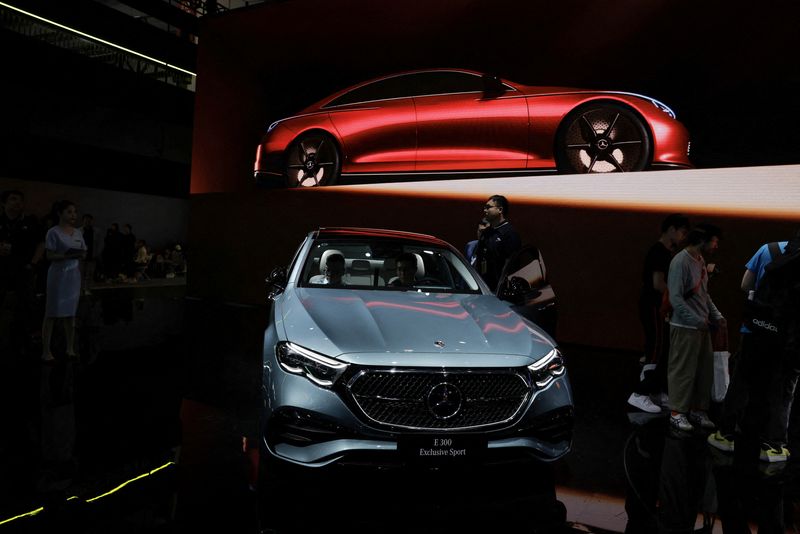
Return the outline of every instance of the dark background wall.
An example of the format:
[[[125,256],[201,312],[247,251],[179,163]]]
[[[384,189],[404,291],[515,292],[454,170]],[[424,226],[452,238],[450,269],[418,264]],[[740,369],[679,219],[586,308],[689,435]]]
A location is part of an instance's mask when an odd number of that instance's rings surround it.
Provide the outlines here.
[[[268,123],[292,113],[340,88],[387,72],[428,67],[461,67],[494,73],[525,84],[561,85],[640,92],[662,100],[675,109],[692,134],[693,160],[699,168],[799,163],[796,95],[800,86],[800,76],[794,55],[799,43],[791,21],[798,20],[796,3],[785,2],[758,9],[728,2],[656,1],[589,2],[576,0],[554,3],[499,0],[404,1],[400,2],[296,0],[247,9],[206,20],[201,32],[192,160],[190,246],[193,260],[188,289],[193,295],[245,302],[264,302],[263,278],[273,266],[286,265],[305,234],[318,226],[371,226],[433,233],[460,247],[472,236],[485,196],[424,197],[360,194],[344,189],[269,191],[256,189],[251,177],[255,148]],[[725,227],[727,236],[718,260],[724,274],[714,282],[718,303],[735,325],[740,309],[739,283],[744,263],[760,243],[793,234],[798,218],[717,215],[711,194],[707,210],[689,210],[679,202],[650,211],[516,203],[512,218],[526,240],[542,247],[560,300],[559,340],[624,349],[640,348],[641,338],[635,307],[643,252],[657,237],[660,220],[670,211],[686,211],[695,221],[709,220]],[[725,189],[724,175],[709,186]],[[794,173],[788,186],[796,189],[800,174]],[[597,177],[598,189],[609,178]]]
[[[189,187],[194,93],[74,53],[0,28],[0,60],[4,66],[0,88],[0,177],[84,186],[88,187],[175,197],[187,197]]]

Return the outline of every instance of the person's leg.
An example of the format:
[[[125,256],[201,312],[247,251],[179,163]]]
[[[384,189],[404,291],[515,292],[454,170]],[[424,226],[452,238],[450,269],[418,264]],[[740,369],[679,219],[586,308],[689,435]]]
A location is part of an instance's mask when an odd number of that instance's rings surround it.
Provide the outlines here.
[[[731,377],[728,389],[722,405],[719,428],[720,433],[730,439],[734,434],[738,423],[749,401],[750,395],[751,382],[757,361],[754,355],[749,334],[742,334],[740,348],[731,358],[730,373]]]
[[[793,400],[800,370],[799,356],[792,347],[783,347],[776,344],[767,350],[776,355],[780,354],[779,364],[775,366],[771,377],[768,393],[768,403],[769,409],[763,439],[774,446],[787,444],[788,440],[787,434],[791,407]]]
[[[693,348],[693,334],[697,332],[691,329],[671,326],[670,331],[670,343],[668,375],[668,387],[670,398],[670,407],[672,411],[684,414],[688,412],[691,406],[697,361],[696,360],[697,352]]]
[[[645,299],[640,298],[639,305],[639,319],[642,326],[644,337],[644,363],[655,363],[656,331],[656,323],[654,319],[654,310]]]
[[[710,333],[707,331],[697,331],[694,349],[696,353],[696,371],[693,392],[692,408],[699,411],[707,412],[710,402],[711,389],[713,384],[713,352]]]
[[[66,317],[62,318],[62,321],[65,333],[66,345],[66,352],[67,356],[74,356],[75,354],[74,346],[75,332],[75,317],[73,316],[71,317]]]
[[[54,359],[50,347],[55,318],[51,317],[45,317],[43,322],[42,331],[42,360],[47,361],[51,361]]]
[[[643,378],[635,388],[634,393],[641,395],[657,395],[665,390],[667,360],[668,352],[664,351],[665,330],[670,326],[661,317],[658,309],[640,302],[640,319],[645,337],[645,362],[652,367],[643,372]]]

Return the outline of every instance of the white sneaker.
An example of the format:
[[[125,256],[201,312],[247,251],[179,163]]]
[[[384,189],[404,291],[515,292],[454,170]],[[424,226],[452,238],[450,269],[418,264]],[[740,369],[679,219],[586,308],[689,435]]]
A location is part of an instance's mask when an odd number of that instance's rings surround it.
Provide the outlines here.
[[[669,397],[667,393],[663,392],[658,394],[653,398],[652,396],[651,398],[655,403],[659,405],[663,408],[669,408]]]
[[[680,413],[676,415],[670,415],[669,422],[672,426],[682,431],[689,432],[693,431],[694,427],[688,420],[686,414]]]
[[[661,413],[661,408],[652,402],[648,396],[635,393],[632,393],[627,400],[628,404],[641,410],[646,412],[653,413]]]
[[[708,417],[706,411],[691,411],[689,414],[689,420],[695,425],[699,426],[705,430],[714,430],[716,426]]]

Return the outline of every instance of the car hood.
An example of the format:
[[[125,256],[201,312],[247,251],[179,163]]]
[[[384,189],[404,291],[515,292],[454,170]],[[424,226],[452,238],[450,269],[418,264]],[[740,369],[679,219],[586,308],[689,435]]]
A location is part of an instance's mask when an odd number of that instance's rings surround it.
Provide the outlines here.
[[[383,355],[387,364],[408,363],[423,354],[444,354],[477,356],[496,358],[495,365],[524,365],[540,358],[554,347],[552,340],[494,296],[395,291],[349,290],[317,288],[289,288],[276,307],[277,317],[282,323],[287,339],[312,350],[353,363],[363,363],[367,361],[358,354],[371,354],[373,363]]]

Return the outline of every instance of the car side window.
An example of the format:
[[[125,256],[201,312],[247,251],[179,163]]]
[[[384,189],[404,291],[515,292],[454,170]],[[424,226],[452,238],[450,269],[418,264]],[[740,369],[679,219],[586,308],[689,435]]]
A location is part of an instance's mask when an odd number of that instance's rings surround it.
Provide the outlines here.
[[[484,83],[481,76],[465,72],[445,71],[432,71],[395,76],[370,83],[352,90],[326,104],[325,107],[331,107],[349,104],[399,98],[445,94],[479,92],[484,91]]]
[[[416,88],[415,96],[421,96],[443,94],[478,92],[482,92],[484,88],[483,82],[481,77],[473,74],[461,72],[437,71],[416,74],[414,75]]]
[[[354,89],[340,96],[328,103],[325,107],[330,107],[356,103],[407,97],[413,96],[416,90],[414,84],[414,74],[397,76],[376,81]]]

